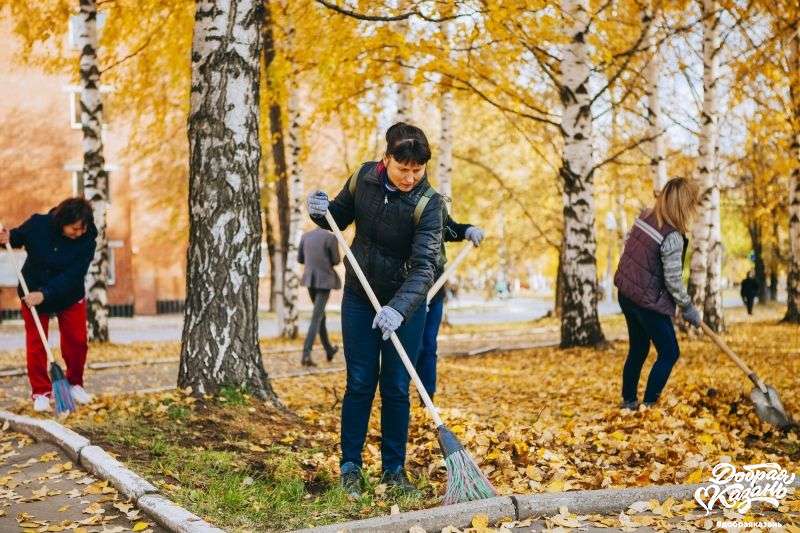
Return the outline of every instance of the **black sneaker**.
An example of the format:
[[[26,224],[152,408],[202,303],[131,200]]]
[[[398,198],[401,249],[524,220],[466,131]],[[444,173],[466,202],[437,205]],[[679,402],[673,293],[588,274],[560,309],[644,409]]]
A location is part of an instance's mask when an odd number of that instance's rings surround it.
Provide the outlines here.
[[[388,490],[397,493],[408,496],[417,497],[421,497],[422,493],[410,482],[406,474],[405,470],[401,469],[394,472],[384,471],[380,482],[386,484]]]
[[[356,498],[360,497],[362,492],[361,483],[361,469],[353,463],[345,463],[341,468],[341,472],[340,483],[345,492],[350,496]]]
[[[637,411],[639,407],[639,405],[638,401],[627,402],[623,401],[620,405],[620,409],[625,410]]]
[[[318,365],[309,357],[303,357],[301,361],[302,366],[309,367],[315,367]]]
[[[326,357],[328,362],[331,362],[336,354],[339,350],[339,345],[332,347],[331,351],[327,352]]]

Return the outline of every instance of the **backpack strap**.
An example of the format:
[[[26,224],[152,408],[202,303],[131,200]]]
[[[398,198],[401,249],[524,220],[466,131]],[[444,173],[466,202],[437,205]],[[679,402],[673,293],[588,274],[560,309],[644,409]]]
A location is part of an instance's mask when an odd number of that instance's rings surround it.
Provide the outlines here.
[[[430,200],[436,192],[432,187],[428,186],[416,204],[413,216],[415,226],[418,225],[422,215],[426,207]]]
[[[357,186],[360,173],[364,166],[365,165],[360,165],[354,172],[351,176],[348,181],[348,189],[351,195],[355,198],[355,194]]]

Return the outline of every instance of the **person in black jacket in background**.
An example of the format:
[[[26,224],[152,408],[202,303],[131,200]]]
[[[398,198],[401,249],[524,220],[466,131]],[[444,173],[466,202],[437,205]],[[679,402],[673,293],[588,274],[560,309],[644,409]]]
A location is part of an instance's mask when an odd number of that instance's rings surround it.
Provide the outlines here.
[[[66,377],[70,384],[72,398],[79,403],[89,403],[92,397],[83,389],[83,374],[88,348],[84,280],[95,251],[97,232],[90,203],[81,198],[68,198],[45,214],[35,214],[17,228],[0,231],[0,247],[9,242],[13,248],[25,248],[28,255],[21,271],[31,293],[26,298],[19,286],[18,293],[22,301],[21,310],[25,326],[28,375],[31,385],[35,411],[46,411],[50,409],[51,383],[49,377],[46,351],[36,327],[31,310],[35,305],[46,335],[50,316],[55,315],[58,319],[61,342],[61,352],[67,367]]]
[[[437,375],[437,339],[443,315],[445,295],[445,285],[430,300],[423,333],[421,350],[416,363],[416,369],[427,392],[433,398],[436,391]],[[446,261],[444,242],[452,242],[470,240],[475,247],[479,246],[484,237],[484,232],[476,226],[469,224],[461,224],[454,221],[449,214],[445,204],[443,202],[443,240],[435,275],[435,281],[444,273]]]
[[[342,230],[355,222],[355,236],[351,246],[352,251],[383,308],[376,315],[351,266],[347,261],[341,313],[344,353],[347,370],[346,388],[342,404],[341,437],[341,484],[350,495],[358,495],[361,491],[362,453],[376,386],[381,385],[381,434],[382,482],[403,493],[416,493],[404,470],[410,408],[409,395],[410,377],[389,338],[395,331],[413,363],[418,355],[426,314],[426,295],[432,284],[442,237],[442,199],[430,186],[425,172],[431,153],[427,139],[420,128],[398,122],[386,132],[387,150],[382,161],[365,163],[352,175],[332,203],[324,192],[317,191],[308,196],[308,209],[313,221],[323,229],[330,229],[324,217],[327,209]]]
[[[750,271],[741,283],[740,293],[749,315],[753,315],[753,306],[760,287],[759,283],[753,275],[752,271]]]

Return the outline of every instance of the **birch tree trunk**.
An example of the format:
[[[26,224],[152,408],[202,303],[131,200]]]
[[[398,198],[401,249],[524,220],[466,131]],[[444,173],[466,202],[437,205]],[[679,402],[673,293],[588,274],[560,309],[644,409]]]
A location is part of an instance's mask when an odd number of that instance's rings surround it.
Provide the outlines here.
[[[561,65],[562,76],[560,94],[563,109],[562,128],[564,143],[560,173],[563,183],[564,253],[562,262],[563,306],[561,318],[561,347],[596,345],[605,341],[597,314],[597,286],[596,241],[594,225],[592,118],[589,85],[590,68],[588,46],[586,39],[589,26],[588,0],[563,0],[562,7],[572,25],[567,30],[570,37]]]
[[[702,128],[699,141],[699,162],[696,179],[700,192],[700,201],[697,218],[692,229],[692,254],[688,289],[694,304],[700,313],[704,316],[708,280],[710,247],[709,243],[714,222],[713,217],[712,198],[716,180],[717,114],[717,97],[716,93],[718,34],[716,11],[717,5],[716,0],[703,0],[703,59],[704,67],[703,80],[704,92],[701,119]]]
[[[444,78],[440,84],[441,92],[440,110],[441,114],[440,121],[440,136],[438,160],[437,166],[438,192],[447,198],[452,198],[453,143],[453,115],[455,111],[454,99],[449,78]],[[453,23],[447,23],[444,30],[447,44],[452,43],[453,29]],[[452,202],[449,207],[451,215],[453,211]]]
[[[795,34],[791,44],[790,57],[791,70],[792,74],[790,88],[792,111],[793,142],[791,148],[795,164],[789,181],[788,200],[790,261],[787,279],[787,310],[783,320],[787,322],[800,323],[800,36]],[[799,24],[795,21],[795,28]]]
[[[300,282],[298,270],[298,247],[302,232],[302,223],[303,219],[302,204],[303,187],[301,165],[301,121],[299,103],[297,76],[295,71],[290,82],[287,108],[288,114],[288,147],[291,158],[290,175],[290,199],[291,211],[286,264],[284,270],[283,296],[284,308],[284,320],[282,332],[283,337],[294,339],[298,334],[298,298]],[[293,28],[290,33],[294,32]]]
[[[648,137],[654,140],[647,143],[647,150],[650,160],[650,167],[654,191],[657,195],[667,182],[667,173],[661,107],[659,89],[660,85],[661,65],[660,51],[658,47],[658,38],[657,25],[654,19],[660,15],[654,10],[652,0],[645,14],[645,23],[652,24],[648,35],[649,43],[650,60],[647,66],[646,77],[646,96],[645,101],[648,124]]]
[[[397,110],[395,118],[395,122],[403,122],[410,123],[412,119],[412,107],[413,103],[412,90],[412,72],[408,66],[403,66],[404,61],[401,55],[396,58],[401,74],[401,80],[397,85]],[[408,40],[410,33],[410,25],[408,19],[404,19],[397,24],[398,31],[403,35],[405,40]]]
[[[710,164],[708,182],[710,188],[708,241],[707,274],[703,314],[705,322],[716,332],[720,332],[724,329],[722,291],[721,281],[723,256],[721,222],[721,203],[719,182],[718,153],[719,148],[718,135],[719,96],[717,88],[719,39],[718,20],[718,5],[716,0],[704,0],[704,125],[709,123],[711,131],[704,137],[707,143],[706,152],[711,155],[708,159]],[[705,71],[705,64],[710,68]]]
[[[108,247],[106,227],[109,191],[108,175],[105,169],[104,149],[102,135],[102,122],[103,108],[100,91],[100,70],[97,56],[98,46],[96,0],[80,0],[78,45],[80,49],[80,73],[81,89],[80,98],[82,133],[83,162],[82,177],[84,184],[84,196],[92,205],[95,224],[98,232],[95,254],[87,273],[86,280],[88,335],[91,340],[105,342],[109,341],[107,284],[108,274]]]
[[[195,394],[215,394],[224,386],[244,387],[260,398],[277,401],[262,363],[258,340],[258,277],[261,237],[259,178],[260,147],[259,138],[259,99],[260,47],[263,3],[253,0],[206,0],[197,2],[192,49],[192,75],[188,130],[190,154],[189,195],[190,232],[187,259],[187,293],[178,382],[179,387],[192,387]]]

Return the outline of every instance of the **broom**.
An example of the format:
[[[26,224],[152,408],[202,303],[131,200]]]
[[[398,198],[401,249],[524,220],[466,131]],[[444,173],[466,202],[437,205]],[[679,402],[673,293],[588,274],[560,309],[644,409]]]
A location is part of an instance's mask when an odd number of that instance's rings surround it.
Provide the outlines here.
[[[397,335],[393,331],[391,340],[420,395],[427,410],[434,422],[438,435],[438,441],[444,456],[447,473],[447,488],[443,501],[445,505],[488,498],[497,494],[486,477],[457,438],[444,424],[439,415]],[[351,250],[330,212],[326,211],[325,218],[345,252],[347,257],[363,288],[376,311],[380,312],[381,306]]]
[[[50,377],[52,385],[52,395],[55,405],[55,411],[57,415],[72,412],[76,408],[71,396],[69,383],[66,379],[63,371],[60,366],[56,363],[43,328],[35,306],[29,306],[39,334],[45,348],[50,368]],[[19,266],[14,257],[10,242],[6,242],[6,247],[16,272],[19,281],[25,296],[29,295],[27,284],[23,276]]]

